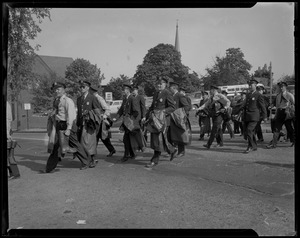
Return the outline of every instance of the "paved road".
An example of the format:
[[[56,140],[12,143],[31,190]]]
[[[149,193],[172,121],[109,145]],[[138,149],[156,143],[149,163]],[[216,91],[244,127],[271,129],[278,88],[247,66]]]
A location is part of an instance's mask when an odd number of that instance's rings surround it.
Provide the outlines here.
[[[9,204],[10,228],[25,228],[29,229],[46,228],[81,228],[182,228],[211,229],[235,228],[240,229],[249,228],[253,229],[260,235],[274,236],[283,235],[293,235],[295,230],[294,195],[294,148],[289,147],[290,143],[280,143],[276,150],[268,150],[263,148],[271,138],[271,133],[265,134],[265,142],[259,146],[258,151],[248,154],[243,154],[246,144],[242,137],[237,136],[232,140],[225,134],[225,148],[212,148],[208,151],[203,147],[204,141],[197,141],[198,135],[194,135],[192,145],[187,147],[186,156],[170,162],[166,154],[163,155],[159,164],[151,170],[144,167],[153,154],[151,148],[143,153],[139,153],[137,159],[123,163],[119,161],[123,154],[123,145],[120,141],[122,134],[114,133],[112,141],[118,151],[113,158],[106,158],[107,151],[101,143],[98,147],[98,154],[99,162],[97,167],[83,171],[79,170],[80,163],[69,155],[61,162],[54,173],[46,174],[38,174],[39,170],[44,168],[48,155],[46,151],[47,136],[43,133],[15,133],[13,137],[19,141],[21,148],[17,147],[15,152],[22,178],[18,180],[9,181]],[[76,224],[82,220],[84,224]]]

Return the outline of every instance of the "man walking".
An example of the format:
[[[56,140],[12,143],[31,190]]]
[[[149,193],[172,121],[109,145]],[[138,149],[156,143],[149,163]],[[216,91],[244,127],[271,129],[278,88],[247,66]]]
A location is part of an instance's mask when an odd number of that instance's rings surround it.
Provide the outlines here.
[[[292,142],[292,146],[293,146],[295,141],[294,134],[294,130],[292,126],[292,120],[295,118],[289,116],[287,113],[288,109],[288,107],[294,107],[295,103],[295,100],[294,95],[287,91],[287,83],[285,82],[280,82],[277,84],[280,90],[280,92],[276,97],[276,109],[274,121],[274,127],[273,138],[269,145],[267,147],[268,149],[272,149],[276,148],[281,129],[284,124],[290,137],[290,141]]]
[[[116,151],[110,140],[111,136],[111,132],[110,134],[108,128],[110,124],[110,118],[109,120],[110,114],[110,110],[109,105],[108,105],[103,97],[98,94],[99,85],[96,85],[94,84],[90,86],[90,90],[92,94],[96,97],[100,106],[100,116],[101,120],[99,130],[97,134],[97,145],[100,138],[101,140],[107,149],[108,149],[109,153],[106,157],[111,157],[112,155],[116,153]],[[94,161],[97,163],[97,160]],[[109,125],[106,124],[109,123]]]
[[[207,102],[197,109],[197,111],[200,111],[208,107],[210,107],[209,108],[211,112],[213,124],[211,132],[209,139],[207,143],[207,144],[202,145],[208,149],[210,149],[211,145],[216,137],[217,145],[216,147],[223,147],[223,135],[221,125],[222,127],[223,118],[222,114],[224,114],[229,107],[230,106],[230,102],[228,98],[218,92],[218,87],[214,85],[213,84],[210,88],[210,92],[211,96],[210,98]]]
[[[59,148],[62,147],[61,135],[59,135],[63,133],[68,139],[68,143],[72,150],[76,156],[81,162],[81,169],[85,169],[88,164],[88,157],[81,144],[79,143],[77,135],[76,116],[76,112],[75,105],[72,99],[67,96],[65,91],[66,85],[60,82],[57,82],[52,85],[54,91],[55,91],[58,102],[55,105],[55,123],[56,137],[60,139],[55,141],[53,148],[49,157],[46,165],[46,169],[41,171],[43,173],[49,173],[53,171],[56,167],[59,160]]]
[[[246,98],[242,107],[244,110],[244,132],[246,137],[248,141],[248,145],[246,150],[243,152],[247,154],[252,151],[256,151],[257,149],[257,144],[255,136],[255,130],[256,126],[260,119],[261,115],[264,121],[268,120],[267,119],[267,114],[265,105],[264,100],[262,96],[258,91],[257,93],[256,87],[258,83],[258,81],[253,78],[249,82],[250,92],[247,93]]]
[[[157,90],[154,94],[152,103],[147,113],[146,114],[146,118],[148,122],[149,122],[153,119],[151,119],[157,116],[159,121],[162,126],[161,131],[154,130],[149,123],[147,126],[151,134],[151,140],[150,147],[154,150],[154,154],[149,164],[146,165],[147,168],[151,168],[157,165],[162,151],[168,152],[171,156],[171,161],[175,155],[177,151],[170,143],[168,140],[167,132],[169,128],[170,122],[170,115],[175,109],[175,103],[170,91],[166,89],[167,83],[168,83],[168,79],[164,77],[158,77],[157,84]]]
[[[222,129],[222,133],[224,134],[227,127],[227,129],[231,139],[234,138],[234,133],[232,127],[230,123],[231,119],[232,108],[230,107],[229,107],[226,113],[223,114],[223,120]],[[224,90],[223,89],[222,93],[227,99],[227,95],[228,93]]]
[[[198,121],[200,129],[200,135],[199,140],[204,140],[204,136],[206,132],[207,133],[209,134],[211,131],[210,114],[208,108],[204,108],[203,110],[199,111],[197,111],[196,115],[198,115]],[[203,99],[200,101],[199,106],[200,107],[206,103],[209,99],[209,95],[208,92],[203,92]]]
[[[182,140],[181,136],[185,131],[181,128],[178,127],[172,117],[171,116],[170,123],[170,130],[169,130],[171,142],[172,142],[178,146],[178,153],[177,157],[181,157],[185,155],[185,145],[183,141]],[[179,85],[178,83],[173,81],[173,82],[168,83],[170,84],[170,89],[173,95],[173,97],[175,104],[175,110],[181,108],[183,108],[186,115],[188,115],[188,114],[191,109],[191,105],[187,100],[185,96],[179,93],[178,88],[179,90]],[[173,156],[171,160],[174,158]]]
[[[77,116],[78,136],[79,140],[82,145],[88,156],[89,167],[92,168],[96,166],[95,160],[94,158],[97,153],[97,140],[96,136],[100,126],[100,105],[96,97],[89,92],[91,84],[89,81],[80,80],[79,82],[81,91],[81,95],[77,99]]]
[[[124,146],[125,152],[124,150],[124,155],[121,160],[121,162],[125,162],[129,159],[136,159],[136,151],[138,148],[138,143],[136,137],[143,136],[139,133],[140,129],[140,125],[141,115],[140,115],[137,102],[131,94],[132,86],[128,83],[124,83],[123,86],[124,96],[123,101],[121,106],[117,113],[119,117],[123,116],[123,121],[120,128],[124,131],[123,140]]]

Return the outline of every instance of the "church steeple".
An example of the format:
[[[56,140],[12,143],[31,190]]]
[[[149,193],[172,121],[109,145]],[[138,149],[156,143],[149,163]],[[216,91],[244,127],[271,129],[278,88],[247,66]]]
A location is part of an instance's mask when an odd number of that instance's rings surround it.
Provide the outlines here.
[[[178,27],[178,21],[177,19],[176,29],[175,44],[175,48],[179,53],[180,51],[179,42]]]

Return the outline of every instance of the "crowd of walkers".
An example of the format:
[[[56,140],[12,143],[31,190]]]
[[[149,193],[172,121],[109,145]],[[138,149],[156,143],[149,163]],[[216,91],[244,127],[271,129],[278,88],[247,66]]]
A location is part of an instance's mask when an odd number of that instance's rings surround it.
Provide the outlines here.
[[[123,132],[124,154],[120,162],[125,162],[130,159],[135,159],[137,151],[144,152],[147,145],[148,132],[150,134],[150,147],[153,151],[153,155],[146,167],[151,168],[158,164],[162,152],[168,152],[171,161],[176,158],[185,156],[185,147],[191,144],[192,138],[191,126],[189,116],[192,107],[190,98],[186,94],[186,88],[171,79],[164,77],[157,77],[156,88],[151,106],[146,110],[144,97],[138,93],[140,85],[123,84],[123,101],[118,113],[118,120],[122,120],[119,130]],[[257,142],[264,141],[261,125],[270,115],[270,108],[276,107],[275,117],[270,121],[273,134],[273,139],[266,148],[271,149],[276,148],[279,138],[283,135],[282,130],[283,124],[287,131],[287,135],[293,146],[295,142],[295,104],[294,95],[287,91],[286,81],[278,83],[279,92],[276,97],[275,102],[270,104],[265,94],[264,86],[253,78],[248,82],[250,91],[245,91],[230,100],[226,91],[219,92],[219,86],[212,85],[209,92],[203,92],[202,98],[195,114],[199,118],[200,135],[199,140],[205,140],[205,133],[208,137],[207,143],[203,145],[209,150],[216,138],[216,147],[224,147],[223,134],[227,128],[230,138],[234,138],[236,134],[240,134],[248,142],[244,153],[249,153],[257,150]],[[72,153],[74,158],[78,158],[81,163],[80,170],[94,168],[97,164],[97,147],[100,139],[109,152],[107,156],[111,157],[117,152],[111,142],[111,133],[110,129],[113,123],[110,117],[109,105],[99,93],[99,85],[94,85],[85,80],[79,82],[81,93],[76,102],[76,106],[72,99],[66,95],[66,85],[58,81],[51,86],[54,93],[53,110],[48,119],[47,131],[49,137],[48,150],[50,154],[44,170],[39,172],[46,173],[53,172],[66,153]],[[12,141],[10,128],[11,118],[10,110],[8,105],[7,123],[8,127],[7,135],[8,139],[8,167],[10,178],[20,178],[16,162],[13,158],[13,146],[17,145]]]

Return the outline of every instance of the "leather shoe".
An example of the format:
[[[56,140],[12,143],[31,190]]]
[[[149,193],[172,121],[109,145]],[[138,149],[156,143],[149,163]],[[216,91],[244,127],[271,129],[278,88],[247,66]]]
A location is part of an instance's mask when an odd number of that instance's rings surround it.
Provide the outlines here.
[[[135,154],[134,156],[130,156],[129,159],[135,159],[136,158]]]
[[[176,157],[177,149],[176,149],[171,153],[170,157],[170,161],[171,161]]]
[[[89,168],[89,166],[87,165],[83,166],[79,169],[81,170],[84,170]]]
[[[117,152],[114,150],[110,152],[107,156],[108,157],[113,157],[111,156]]]
[[[210,149],[210,146],[208,144],[204,144],[203,146],[208,149]]]
[[[243,152],[247,154],[248,153],[252,151],[256,151],[257,149],[258,148],[252,149],[254,148],[248,148]]]
[[[20,178],[20,175],[16,175],[15,176],[11,176],[7,179],[9,180],[18,179]]]
[[[125,162],[130,158],[126,156],[125,156],[123,158],[122,156],[121,162]]]
[[[273,149],[277,147],[272,144],[270,144],[265,147],[268,149]]]
[[[186,154],[183,152],[179,153],[178,152],[177,157],[182,157]]]
[[[214,147],[223,147],[223,145],[219,144],[218,144]]]
[[[150,168],[151,168],[157,165],[158,164],[153,163],[155,162],[150,162],[150,163],[145,166],[145,167]]]
[[[89,168],[93,168],[97,166],[96,165],[94,161],[89,164]]]

